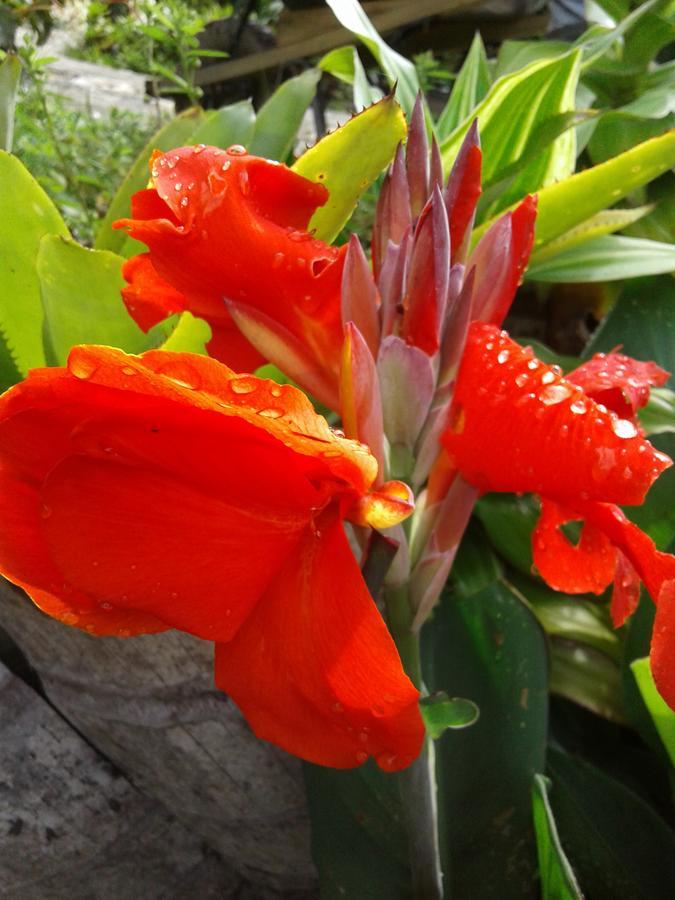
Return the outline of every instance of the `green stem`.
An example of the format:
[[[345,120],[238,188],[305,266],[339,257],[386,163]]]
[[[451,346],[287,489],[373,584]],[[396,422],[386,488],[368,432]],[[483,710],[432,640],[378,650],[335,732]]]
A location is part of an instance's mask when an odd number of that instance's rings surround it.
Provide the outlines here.
[[[413,894],[415,900],[440,900],[443,896],[437,816],[435,771],[433,743],[427,738],[420,754],[413,764],[399,774],[399,784],[409,844]],[[408,585],[385,590],[385,601],[390,629],[396,643],[405,670],[417,688],[422,689],[422,674],[419,635],[412,632],[411,627],[413,617],[408,600]]]

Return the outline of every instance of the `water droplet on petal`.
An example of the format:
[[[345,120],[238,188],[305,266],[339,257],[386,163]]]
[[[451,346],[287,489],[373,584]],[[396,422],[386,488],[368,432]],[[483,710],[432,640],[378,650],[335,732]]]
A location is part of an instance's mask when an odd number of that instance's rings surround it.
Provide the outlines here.
[[[247,154],[246,148],[238,144],[230,146],[227,150],[227,154],[234,156],[242,156]]]
[[[231,161],[229,160],[225,160],[221,166],[221,172],[225,172],[229,169],[231,165]]]
[[[307,241],[311,239],[311,235],[305,232],[295,230],[291,230],[288,235],[289,239],[294,242],[303,242]]]
[[[72,375],[81,380],[86,380],[92,377],[99,367],[93,360],[84,356],[78,355],[69,360],[68,367]]]
[[[239,187],[241,192],[243,196],[248,196],[250,193],[250,187],[248,175],[246,171],[242,170],[239,174]]]
[[[579,399],[573,402],[570,406],[570,411],[574,414],[579,415],[584,415],[587,411],[587,405],[583,400]]]
[[[126,376],[134,376],[137,374],[136,370],[130,367],[126,366],[121,369],[122,374]]]
[[[281,396],[282,392],[281,388],[277,386],[273,386],[270,390],[270,394],[274,397],[278,397],[277,398]]]
[[[277,252],[274,256],[272,262],[272,268],[275,269],[280,268],[283,264],[285,260],[285,254],[281,252]]]
[[[256,384],[246,379],[235,379],[230,382],[230,388],[234,393],[242,395],[251,393],[256,390]]]
[[[519,387],[523,387],[527,384],[528,380],[528,375],[525,373],[520,373],[515,379],[515,384]]]
[[[638,433],[636,426],[630,421],[626,419],[617,419],[612,422],[612,428],[615,434],[622,439],[634,438]]]
[[[174,185],[174,189],[177,193],[178,192],[182,189],[183,186],[181,182],[176,182]]]
[[[198,155],[202,152],[203,152],[206,147],[206,145],[202,143],[196,145],[193,149],[193,153],[194,155]]]
[[[183,197],[180,202],[181,207],[187,207],[187,206],[189,202],[189,198],[187,197]]]
[[[572,393],[572,388],[566,384],[563,383],[559,384],[553,384],[546,387],[541,393],[539,398],[544,405],[549,406],[560,403],[569,397]]]
[[[258,410],[258,414],[266,418],[276,419],[282,417],[284,413],[282,409],[270,407]]]
[[[555,380],[556,376],[553,372],[549,370],[544,373],[541,378],[541,383],[545,385],[551,384]]]
[[[505,350],[501,350],[497,356],[497,361],[500,365],[506,363],[510,355],[508,349],[503,349]]]
[[[528,369],[532,370],[532,371],[536,370],[539,366],[539,362],[535,359],[531,359],[527,364]]]

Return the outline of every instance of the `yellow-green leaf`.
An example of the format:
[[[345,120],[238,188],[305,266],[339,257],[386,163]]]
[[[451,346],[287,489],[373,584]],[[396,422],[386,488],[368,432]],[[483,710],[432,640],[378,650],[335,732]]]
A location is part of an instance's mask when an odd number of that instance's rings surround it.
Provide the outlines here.
[[[397,146],[406,137],[406,124],[402,110],[394,98],[390,95],[352,118],[344,125],[322,139],[299,158],[292,168],[299,174],[325,185],[330,195],[327,203],[316,212],[310,223],[310,229],[314,230],[317,237],[325,241],[332,241],[349,218],[362,193],[392,160]]]

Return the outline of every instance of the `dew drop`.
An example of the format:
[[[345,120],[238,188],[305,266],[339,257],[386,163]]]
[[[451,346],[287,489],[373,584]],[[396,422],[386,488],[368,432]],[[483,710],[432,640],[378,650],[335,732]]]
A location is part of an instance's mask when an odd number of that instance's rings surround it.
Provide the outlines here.
[[[300,231],[295,230],[291,230],[288,235],[289,239],[294,242],[304,242],[311,239],[311,237],[308,233]]]
[[[541,378],[541,383],[545,385],[551,384],[555,380],[556,376],[553,372],[549,370],[544,373]]]
[[[583,400],[579,399],[574,401],[570,406],[570,411],[574,414],[579,415],[584,415],[587,411],[587,405]]]
[[[201,143],[196,145],[193,149],[193,153],[194,155],[198,155],[204,151],[206,146],[206,145]]]
[[[556,365],[552,365],[550,370],[554,373],[553,374],[559,377],[563,375],[562,370],[560,366]]]
[[[174,185],[174,190],[177,192],[179,192],[182,188],[183,187],[182,182],[176,182]]]
[[[81,380],[86,380],[92,377],[98,369],[98,365],[90,359],[84,356],[77,355],[69,361],[69,370],[72,375]]]
[[[262,416],[266,418],[276,419],[282,417],[284,413],[282,409],[270,407],[258,410],[258,415]]]
[[[277,398],[281,396],[282,392],[281,388],[277,386],[273,386],[270,390],[270,393],[272,396]]]
[[[500,365],[506,363],[510,355],[508,349],[503,349],[505,350],[501,350],[497,356],[497,361]]]
[[[189,202],[189,198],[187,197],[183,197],[180,202],[181,207],[187,207]]]
[[[227,154],[234,156],[241,156],[246,155],[246,148],[238,144],[230,146],[227,150]]]
[[[539,362],[535,359],[531,359],[527,364],[528,369],[532,370],[532,371],[536,370],[539,366]]]
[[[280,268],[283,264],[285,260],[285,254],[281,252],[277,252],[274,256],[272,262],[272,268],[275,269]]]
[[[544,405],[549,406],[559,404],[570,396],[572,392],[572,388],[568,385],[562,383],[547,386],[541,393],[539,398]]]
[[[614,432],[619,438],[626,439],[635,437],[638,434],[637,429],[633,423],[625,419],[617,419],[612,422],[612,428]]]
[[[528,380],[528,375],[525,373],[520,373],[515,379],[515,384],[519,387],[523,387],[527,384]]]
[[[135,369],[126,366],[121,369],[122,374],[126,376],[134,376],[137,374]]]
[[[240,191],[244,197],[250,195],[250,187],[248,175],[247,171],[241,171],[238,178]]]
[[[230,388],[234,393],[242,395],[251,393],[256,390],[256,386],[253,382],[243,379],[238,379],[230,382]]]
[[[225,160],[221,166],[221,172],[225,172],[229,169],[231,165],[231,161],[229,160]]]

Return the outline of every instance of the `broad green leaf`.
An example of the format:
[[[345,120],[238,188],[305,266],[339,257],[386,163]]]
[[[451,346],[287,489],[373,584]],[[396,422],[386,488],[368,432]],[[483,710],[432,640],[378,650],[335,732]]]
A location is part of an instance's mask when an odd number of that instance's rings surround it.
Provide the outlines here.
[[[440,146],[445,169],[449,169],[474,118],[478,118],[483,152],[483,183],[487,186],[500,181],[516,162],[527,155],[531,142],[538,139],[538,132],[547,121],[574,110],[574,100],[579,74],[580,53],[576,50],[556,59],[533,62],[518,72],[505,76],[494,83],[487,94],[470,115]],[[526,193],[565,178],[573,171],[576,159],[574,131],[568,130],[557,136],[554,129],[552,141],[528,163],[499,198],[497,207],[502,208]]]
[[[658,692],[651,671],[649,660],[647,657],[635,660],[631,664],[631,668],[645,704],[652,718],[673,766],[675,767],[675,713],[667,704]]]
[[[552,693],[570,700],[608,720],[619,723],[625,723],[626,719],[621,696],[621,672],[619,663],[600,651],[584,643],[553,636],[550,641],[551,664],[549,688]],[[575,598],[569,598],[572,604]]]
[[[532,807],[537,846],[542,895],[542,900],[583,900],[583,895],[560,841],[554,816],[549,803],[548,794],[551,785],[550,780],[539,774],[535,774],[532,792]]]
[[[259,110],[249,148],[252,154],[276,160],[284,161],[289,155],[293,147],[296,135],[306,110],[314,98],[321,73],[318,69],[309,69],[295,77],[285,80]]]
[[[476,31],[468,53],[455,81],[448,101],[436,123],[436,131],[438,139],[442,140],[449,136],[453,131],[457,127],[470,116],[474,109],[487,93],[491,83],[490,75],[485,48],[479,31]]]
[[[652,211],[653,206],[647,205],[630,209],[603,210],[591,218],[552,241],[531,255],[530,260],[530,266],[535,266],[554,257],[562,251],[570,249],[591,239],[615,232],[624,228],[635,222]]]
[[[675,121],[675,115],[670,114],[663,117],[647,117],[621,111],[613,111],[602,114],[587,145],[588,154],[595,165],[602,163],[650,139],[668,132]]]
[[[526,280],[561,283],[586,282],[604,282],[667,273],[675,270],[675,246],[650,240],[613,235],[607,235],[589,240],[580,245],[565,249],[542,262],[535,262],[528,267]]]
[[[675,837],[666,823],[643,799],[593,766],[550,747],[547,771],[555,787],[550,796],[550,802],[556,821],[561,842],[580,883],[589,897],[606,898],[613,900],[672,900],[673,876],[673,861],[675,857]]]
[[[675,392],[666,388],[651,388],[650,398],[647,404],[639,413],[640,424],[647,435],[669,432],[675,433]]]
[[[533,495],[522,495],[489,493],[480,498],[475,507],[475,513],[485,529],[492,545],[503,558],[519,571],[529,576],[532,570],[531,534],[539,515],[538,505]]]
[[[42,337],[43,313],[36,265],[40,241],[46,235],[68,236],[68,231],[53,203],[18,159],[0,150],[0,377],[5,387],[27,374],[29,369],[45,365]]]
[[[366,15],[358,0],[326,0],[339,22],[361,40],[371,52],[386,75],[391,87],[396,86],[396,96],[408,117],[411,113],[415,99],[420,88],[415,67],[412,62],[394,51],[380,36]]]
[[[222,107],[209,115],[203,123],[196,128],[190,139],[190,143],[226,148],[234,144],[239,144],[247,146],[252,136],[255,124],[255,112],[250,99]]]
[[[72,346],[85,343],[110,345],[131,353],[139,353],[159,343],[155,331],[144,334],[128,313],[121,298],[120,290],[125,284],[121,274],[123,258],[109,251],[89,250],[68,239],[58,236],[48,235],[41,240],[37,261],[37,271],[45,317],[44,332],[46,358],[51,365],[64,365]]]
[[[11,153],[13,139],[15,107],[16,103],[16,95],[21,72],[21,63],[15,54],[8,53],[0,64],[0,149]]]
[[[352,770],[338,770],[304,764],[304,771],[312,830],[312,855],[319,874],[322,900],[412,900],[410,872],[408,866],[408,842],[402,826],[403,813],[398,788],[398,776],[385,774],[371,762]]]
[[[538,212],[534,244],[537,249],[575,227],[670,169],[675,163],[675,131],[645,142],[606,162],[575,174],[557,183],[541,189],[538,193]],[[474,241],[492,224],[488,221],[474,231]]]
[[[356,48],[350,45],[338,48],[329,52],[318,62],[318,67],[344,82],[353,86],[354,102],[354,107],[357,112],[382,98],[382,92],[369,84],[367,77]]]
[[[564,41],[548,40],[506,40],[499,46],[494,74],[495,79],[518,71],[535,61],[551,60],[559,57],[570,51],[570,44]]]
[[[448,729],[462,729],[472,725],[479,719],[479,710],[475,703],[467,699],[455,697],[451,698],[443,690],[432,695],[423,698],[419,703],[420,709],[427,733],[431,739],[437,739]]]
[[[596,598],[591,598],[587,595],[570,595],[555,591],[538,578],[510,571],[506,575],[508,581],[526,601],[547,633],[552,636],[594,648],[616,662],[620,660],[621,648],[618,634],[611,624],[606,603],[602,603]]]
[[[132,195],[146,187],[149,179],[149,161],[153,150],[158,149],[165,152],[190,142],[191,136],[204,121],[204,112],[198,108],[192,108],[175,117],[152,136],[135,161],[113,198],[106,214],[99,226],[94,243],[96,249],[120,252],[127,239],[126,233],[112,229],[112,224],[115,220],[130,216]]]
[[[534,900],[538,895],[535,879],[536,851],[531,821],[530,792],[533,775],[544,768],[547,721],[547,654],[545,634],[525,604],[503,584],[496,580],[476,593],[459,595],[454,577],[424,635],[425,682],[432,690],[444,690],[473,700],[480,709],[480,719],[469,729],[446,732],[436,744],[442,852],[447,862],[445,882],[448,896],[476,900]],[[466,539],[459,556],[465,552]]]
[[[405,119],[397,102],[390,95],[352,118],[343,126],[323,138],[296,161],[293,168],[297,173],[325,185],[329,192],[329,200],[314,215],[309,226],[320,239],[330,242],[334,239],[350,216],[360,196],[392,159],[398,144],[406,135]]]
[[[161,345],[159,349],[176,352],[188,352],[207,355],[205,346],[211,339],[212,335],[210,326],[203,320],[186,311],[179,315],[177,323],[165,341]]]
[[[649,656],[655,613],[654,603],[643,589],[637,609],[626,623],[621,683],[623,695],[624,708],[630,721],[645,742],[659,757],[665,763],[669,763],[669,758],[650,712],[643,698],[631,666],[635,660]]]

